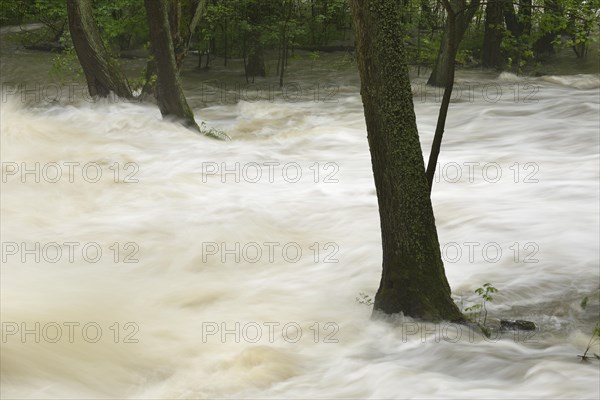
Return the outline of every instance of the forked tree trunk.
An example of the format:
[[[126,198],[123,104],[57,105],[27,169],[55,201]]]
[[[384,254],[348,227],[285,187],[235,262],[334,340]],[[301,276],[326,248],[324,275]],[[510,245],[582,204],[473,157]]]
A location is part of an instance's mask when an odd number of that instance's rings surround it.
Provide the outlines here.
[[[456,15],[455,38],[454,42],[457,50],[480,4],[480,0],[473,0],[467,5],[465,0],[451,0],[452,7],[457,10]],[[427,83],[428,85],[440,87],[444,87],[449,72],[448,68],[450,56],[447,51],[448,47],[448,28],[446,27],[443,34],[439,51],[430,76]]]
[[[456,27],[457,15],[456,11],[452,6],[450,0],[441,0],[447,12],[447,30],[448,34],[447,48],[445,51],[448,56],[446,68],[447,72],[444,92],[436,126],[436,129],[433,140],[429,160],[427,165],[426,174],[430,191],[432,190],[433,183],[444,132],[447,115],[454,84],[455,66],[455,61],[457,50],[457,46],[452,38],[456,37],[455,31]]]
[[[442,260],[422,154],[417,129],[402,33],[399,6],[397,0],[351,0],[354,22],[358,65],[361,78],[361,90],[380,214],[383,251],[383,272],[379,288],[375,298],[374,310],[390,314],[403,312],[407,316],[429,320],[439,320],[464,321],[463,316],[452,299]]]
[[[169,22],[168,4],[165,4],[170,0],[144,0],[148,20],[150,28],[150,36],[151,46],[156,64],[157,78],[156,88],[158,105],[163,117],[171,118],[181,122],[186,126],[199,131],[199,127],[195,121],[193,113],[187,102],[178,78],[178,71],[173,44],[171,29]]]
[[[111,57],[103,42],[93,16],[91,0],[67,0],[67,11],[71,36],[76,53],[85,75],[89,92],[92,97],[98,96],[106,97],[113,91],[118,97],[133,98],[132,93],[125,76]]]

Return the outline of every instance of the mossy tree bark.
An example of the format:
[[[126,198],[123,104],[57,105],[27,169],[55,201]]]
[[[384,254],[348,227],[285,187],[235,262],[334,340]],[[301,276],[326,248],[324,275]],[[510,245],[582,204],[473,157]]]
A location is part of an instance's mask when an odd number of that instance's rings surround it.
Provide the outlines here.
[[[456,11],[454,46],[457,50],[467,30],[482,0],[472,0],[467,5],[465,0],[450,0],[451,7]],[[448,66],[451,55],[448,52],[448,25],[444,31],[440,48],[430,76],[427,83],[428,85],[440,87],[444,87],[449,73]]]
[[[361,89],[380,216],[383,251],[383,272],[379,288],[375,298],[374,310],[388,314],[401,313],[419,319],[463,321],[463,316],[452,299],[442,260],[422,154],[417,129],[403,41],[399,5],[396,0],[351,0],[355,31],[358,65],[361,78]]]
[[[127,79],[110,55],[103,42],[94,19],[91,0],[67,0],[67,9],[70,33],[76,53],[85,75],[90,95],[95,96],[106,97],[113,91],[118,97],[133,98]]]
[[[144,0],[150,31],[150,38],[157,74],[156,90],[158,106],[163,117],[176,120],[193,129],[201,131],[195,121],[193,113],[187,102],[179,80],[171,29],[169,21],[168,7],[171,0]]]

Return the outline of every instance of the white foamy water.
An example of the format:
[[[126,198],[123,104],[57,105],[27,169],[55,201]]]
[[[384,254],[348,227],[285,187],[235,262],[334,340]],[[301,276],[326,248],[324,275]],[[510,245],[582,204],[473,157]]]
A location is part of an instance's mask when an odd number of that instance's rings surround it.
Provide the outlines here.
[[[451,107],[433,199],[448,278],[457,300],[472,305],[472,290],[489,281],[500,290],[489,307],[490,318],[521,318],[536,322],[541,330],[531,335],[507,333],[488,341],[464,327],[415,323],[409,319],[387,322],[370,319],[371,308],[355,301],[360,292],[373,296],[380,280],[381,256],[378,214],[362,108],[354,76],[332,103],[267,101],[220,105],[195,110],[198,118],[227,131],[234,141],[223,143],[199,137],[180,127],[161,121],[159,111],[152,105],[96,103],[24,106],[14,94],[2,105],[2,243],[2,398],[391,398],[598,398],[598,362],[579,363],[598,313],[599,171],[599,109],[597,76],[565,76],[526,81],[507,74],[497,78],[462,74],[458,82],[462,95]],[[439,105],[429,94],[416,94],[415,103],[424,151],[427,155]],[[39,173],[23,174],[23,168],[33,169],[38,162]],[[590,297],[585,311],[578,305],[585,296]],[[468,98],[469,83],[479,83]]]

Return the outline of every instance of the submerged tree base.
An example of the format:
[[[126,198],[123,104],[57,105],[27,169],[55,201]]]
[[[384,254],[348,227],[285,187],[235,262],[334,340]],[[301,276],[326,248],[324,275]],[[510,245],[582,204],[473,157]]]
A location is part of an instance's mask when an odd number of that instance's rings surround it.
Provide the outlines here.
[[[464,317],[452,299],[450,287],[446,279],[435,222],[428,183],[417,128],[404,43],[400,3],[393,0],[353,0],[351,4],[354,18],[358,67],[361,78],[361,91],[381,224],[383,259],[380,285],[374,300],[374,310],[389,314],[402,313],[413,318],[434,321],[464,321]]]

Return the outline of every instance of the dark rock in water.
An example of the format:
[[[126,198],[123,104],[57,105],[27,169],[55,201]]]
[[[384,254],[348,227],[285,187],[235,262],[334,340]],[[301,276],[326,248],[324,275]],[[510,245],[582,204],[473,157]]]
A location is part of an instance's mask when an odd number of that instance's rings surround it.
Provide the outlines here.
[[[508,320],[500,319],[500,325],[502,330],[523,330],[530,331],[538,329],[534,322],[529,321],[525,320]]]

